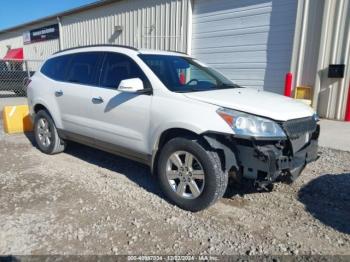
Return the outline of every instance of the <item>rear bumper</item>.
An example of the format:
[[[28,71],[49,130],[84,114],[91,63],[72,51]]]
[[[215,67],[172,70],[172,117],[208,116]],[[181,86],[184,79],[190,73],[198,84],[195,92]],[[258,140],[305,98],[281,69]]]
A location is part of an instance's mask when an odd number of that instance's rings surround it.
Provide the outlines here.
[[[311,136],[309,142],[296,152],[293,152],[292,147],[292,142],[288,140],[283,144],[265,143],[256,144],[253,140],[251,143],[236,143],[236,155],[241,175],[246,178],[255,180],[256,184],[262,187],[275,181],[281,179],[291,182],[295,180],[301,173],[307,164],[318,159],[318,143],[319,127]]]

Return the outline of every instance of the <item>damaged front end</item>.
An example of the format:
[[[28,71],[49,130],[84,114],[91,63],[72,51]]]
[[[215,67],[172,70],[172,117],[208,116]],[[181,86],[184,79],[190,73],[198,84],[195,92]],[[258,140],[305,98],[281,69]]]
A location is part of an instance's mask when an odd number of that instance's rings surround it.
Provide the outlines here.
[[[248,140],[244,141],[240,140],[236,140],[235,146],[237,153],[238,160],[243,177],[254,179],[257,187],[263,187],[279,179],[290,182],[294,181],[300,174],[307,164],[318,159],[318,140],[320,128],[316,121],[312,118],[303,118],[279,123],[287,135],[287,139],[278,141]]]
[[[253,180],[255,184],[258,188],[267,189],[274,181],[281,180],[287,182],[292,182],[298,177],[308,163],[317,160],[318,156],[318,140],[320,128],[315,119],[311,117],[309,118],[297,119],[279,123],[279,124],[288,136],[284,139],[276,140],[271,140],[251,138],[242,138],[231,136],[219,139],[216,136],[216,144],[214,148],[222,149],[225,156],[226,169],[228,170],[233,167],[238,175],[245,178]],[[227,160],[233,156],[235,157],[234,161]],[[213,147],[213,140],[207,139]],[[227,151],[232,151],[231,156],[227,155]]]

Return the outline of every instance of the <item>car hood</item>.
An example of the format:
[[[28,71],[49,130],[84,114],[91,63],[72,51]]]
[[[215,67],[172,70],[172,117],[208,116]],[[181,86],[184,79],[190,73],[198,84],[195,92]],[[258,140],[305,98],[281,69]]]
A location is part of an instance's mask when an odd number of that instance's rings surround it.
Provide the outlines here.
[[[233,88],[231,89],[227,89],[198,92],[185,93],[184,95],[189,98],[223,107],[232,109],[281,121],[287,121],[287,120],[312,116],[314,112],[312,108],[302,102],[280,95],[273,93],[262,91],[252,88]]]

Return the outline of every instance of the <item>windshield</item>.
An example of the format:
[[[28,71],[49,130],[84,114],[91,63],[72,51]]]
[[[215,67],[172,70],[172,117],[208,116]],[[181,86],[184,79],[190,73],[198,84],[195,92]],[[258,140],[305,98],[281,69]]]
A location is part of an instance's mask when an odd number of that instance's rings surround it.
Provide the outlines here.
[[[194,59],[188,57],[168,55],[161,55],[141,54],[139,56],[150,68],[168,89],[174,92],[187,92],[206,91],[230,88],[235,88],[240,87],[215,70]]]

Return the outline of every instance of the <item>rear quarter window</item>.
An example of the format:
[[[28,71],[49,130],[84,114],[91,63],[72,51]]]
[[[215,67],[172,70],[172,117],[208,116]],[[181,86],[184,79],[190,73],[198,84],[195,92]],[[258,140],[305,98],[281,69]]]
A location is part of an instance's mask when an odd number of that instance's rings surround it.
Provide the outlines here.
[[[52,79],[59,81],[63,81],[65,77],[65,74],[67,66],[71,57],[70,55],[64,55],[66,56],[61,56],[52,58],[46,61],[44,65],[42,66],[41,71],[44,75]]]

